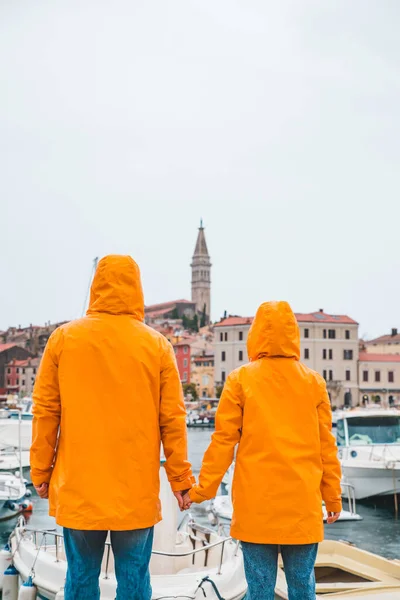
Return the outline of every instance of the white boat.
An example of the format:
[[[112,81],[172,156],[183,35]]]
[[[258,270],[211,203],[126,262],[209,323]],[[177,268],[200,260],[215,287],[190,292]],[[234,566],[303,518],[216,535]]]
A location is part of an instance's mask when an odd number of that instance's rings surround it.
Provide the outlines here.
[[[354,488],[356,499],[362,499],[374,496],[400,494],[400,412],[394,409],[371,409],[363,408],[343,412],[337,420],[337,442],[344,480]]]
[[[224,483],[226,487],[227,494],[223,495],[219,495],[211,501],[207,508],[209,515],[209,519],[211,523],[217,523],[219,519],[230,521],[232,519],[233,511],[232,497],[231,494],[234,466],[232,465],[226,474]],[[342,492],[348,502],[348,506],[349,510],[342,510],[339,520],[344,521],[359,521],[363,519],[356,511],[355,493],[351,485],[350,485],[342,481]],[[325,505],[323,504],[322,509],[324,522],[326,522],[328,517],[327,511]]]
[[[26,488],[25,482],[22,478],[11,473],[0,473],[0,521],[12,518],[17,515],[25,511],[32,511],[32,505],[29,499],[31,494]]]
[[[4,447],[0,449],[0,471],[14,472],[19,472],[21,468],[29,468],[30,464],[30,455],[29,450],[25,450],[20,453],[18,449],[13,447]]]
[[[170,490],[164,468],[161,468],[161,496],[164,518],[155,528],[154,548],[150,567],[153,592],[152,600],[187,598],[199,600],[205,597],[211,600],[217,600],[218,594],[226,600],[241,600],[245,595],[247,588],[244,572],[242,553],[239,544],[230,538],[197,524],[188,517],[181,527],[177,527],[177,508],[176,501]],[[24,582],[31,575],[41,597],[51,600],[62,598],[67,565],[64,551],[62,534],[55,531],[30,530],[22,518],[10,538],[14,565]],[[116,580],[114,572],[114,564],[111,546],[107,542],[104,556],[100,580],[101,600],[114,600],[116,592]]]

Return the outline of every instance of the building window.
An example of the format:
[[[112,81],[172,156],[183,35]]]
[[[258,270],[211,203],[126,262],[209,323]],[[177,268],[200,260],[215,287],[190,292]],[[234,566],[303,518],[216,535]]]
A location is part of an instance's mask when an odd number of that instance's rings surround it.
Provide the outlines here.
[[[323,338],[326,339],[327,335],[327,331],[325,328],[323,331]]]
[[[329,359],[332,360],[333,358],[333,350],[331,349],[329,349]]]
[[[240,349],[238,354],[239,356],[239,361],[243,361],[243,351],[241,350]]]
[[[226,352],[224,351],[222,351],[221,356],[221,361],[224,362],[225,362],[226,358]]]
[[[351,338],[351,334],[350,330],[346,330],[345,333],[345,339],[348,340]]]
[[[239,341],[243,341],[243,331],[239,331]]]
[[[19,374],[19,368],[16,368],[16,373]]]
[[[11,373],[11,369],[9,367],[7,370],[8,375],[9,374]]]
[[[328,332],[328,338],[331,339],[336,339],[336,331],[333,329],[329,329]]]
[[[353,360],[353,350],[344,350],[343,352],[343,356],[344,360]]]
[[[327,379],[327,371],[325,370],[323,370],[323,377],[326,381]]]
[[[329,370],[329,381],[332,381],[333,379],[333,371],[331,370]]]
[[[35,379],[34,377],[31,377],[31,382],[34,383]]]
[[[33,374],[36,374],[36,368],[33,369]]]
[[[7,385],[10,386],[11,384],[11,382],[9,378],[7,381]]]
[[[221,373],[221,379],[222,383],[225,383],[226,379],[226,373],[227,372],[223,371]]]
[[[22,374],[25,374],[25,368],[22,369]]]
[[[309,350],[310,349],[306,348],[304,350],[304,359],[309,359]]]
[[[188,362],[186,358],[185,358],[183,362],[183,366],[186,368],[188,364]]]
[[[227,343],[228,339],[228,334],[229,333],[225,332],[224,337],[224,338]]]
[[[21,384],[23,386],[25,386],[25,379],[22,379]]]
[[[351,372],[350,370],[346,370],[346,381],[351,381]]]
[[[223,334],[221,331],[220,336],[220,342],[223,342]]]
[[[327,357],[327,350],[325,349],[323,349],[323,359],[326,359]]]
[[[305,338],[309,338],[309,330],[310,329],[306,328],[304,330],[304,336]]]
[[[183,349],[185,355],[186,354],[188,353],[188,347],[186,344]]]
[[[187,380],[187,372],[184,372],[183,377],[183,381],[186,382]]]
[[[381,376],[380,371],[375,371],[375,382],[380,382],[381,380]]]
[[[364,370],[363,373],[363,382],[368,382],[369,378],[369,374],[367,370]]]
[[[19,378],[16,378],[16,384],[18,387],[19,383]]]
[[[388,374],[388,382],[390,383],[394,383],[394,373],[393,371],[389,371]]]

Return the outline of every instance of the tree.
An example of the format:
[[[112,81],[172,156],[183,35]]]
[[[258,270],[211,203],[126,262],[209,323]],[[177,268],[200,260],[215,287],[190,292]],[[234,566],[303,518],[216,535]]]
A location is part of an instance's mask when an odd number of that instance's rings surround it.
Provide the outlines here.
[[[194,401],[198,399],[198,395],[196,387],[197,386],[193,383],[185,383],[187,384],[183,384],[183,390],[185,397],[189,395],[190,394],[192,398],[193,402]]]
[[[221,397],[224,387],[223,385],[217,385],[216,388],[216,397],[219,398]]]
[[[200,327],[204,327],[207,323],[206,306],[206,304],[204,304],[200,320]]]

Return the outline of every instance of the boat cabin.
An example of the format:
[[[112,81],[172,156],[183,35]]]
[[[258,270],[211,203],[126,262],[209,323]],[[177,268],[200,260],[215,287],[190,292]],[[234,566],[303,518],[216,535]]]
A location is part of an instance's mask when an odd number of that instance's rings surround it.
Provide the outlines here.
[[[336,430],[338,447],[342,447],[372,445],[400,445],[400,412],[396,410],[375,409],[375,410],[362,409],[360,410],[343,412],[337,421],[337,425]]]

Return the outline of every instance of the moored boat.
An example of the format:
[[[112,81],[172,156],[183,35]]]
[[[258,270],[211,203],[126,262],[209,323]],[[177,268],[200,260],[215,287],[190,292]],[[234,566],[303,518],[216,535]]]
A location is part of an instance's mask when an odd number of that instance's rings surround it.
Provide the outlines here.
[[[205,597],[215,600],[221,596],[226,600],[241,600],[245,595],[247,586],[244,574],[242,553],[239,544],[228,537],[195,523],[191,518],[185,518],[181,527],[177,527],[177,510],[176,501],[169,488],[164,468],[161,468],[161,496],[164,518],[155,528],[154,548],[150,567],[153,592],[152,599],[157,600],[164,598],[190,598],[198,600]],[[65,557],[62,534],[55,531],[45,531],[29,529],[22,518],[10,538],[14,565],[24,582],[30,575],[41,597],[51,600],[62,598],[67,565]],[[116,591],[116,582],[111,544],[107,543],[104,555],[100,580],[101,600],[114,600]]]
[[[377,409],[357,409],[343,412],[337,420],[337,443],[345,482],[353,486],[356,499],[362,499],[374,496],[400,494],[400,412],[394,409]]]

